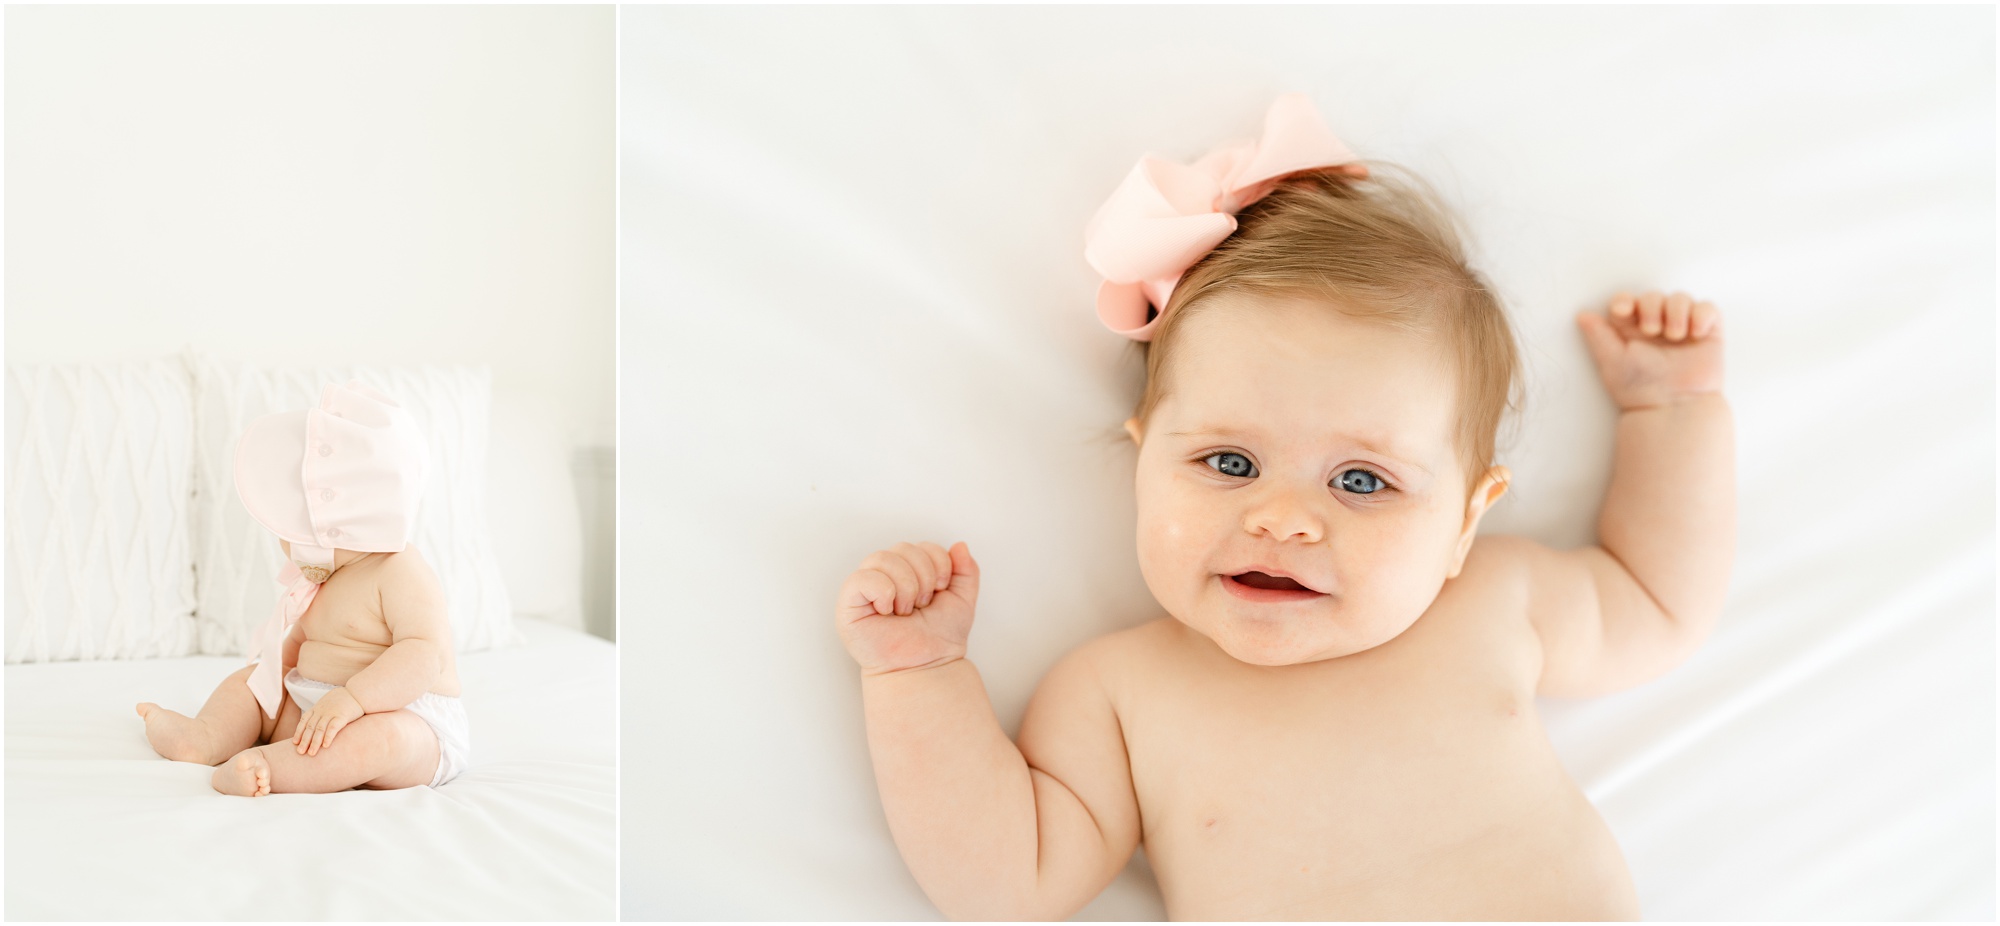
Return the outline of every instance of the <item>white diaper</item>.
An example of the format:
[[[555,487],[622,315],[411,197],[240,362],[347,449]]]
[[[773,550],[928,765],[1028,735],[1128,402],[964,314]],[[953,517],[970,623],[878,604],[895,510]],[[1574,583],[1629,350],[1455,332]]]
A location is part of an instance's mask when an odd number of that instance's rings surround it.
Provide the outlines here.
[[[435,731],[440,749],[438,765],[430,786],[438,787],[463,773],[469,764],[469,726],[460,698],[427,692],[403,708],[423,719]],[[285,687],[302,712],[310,710],[324,694],[338,686],[304,677],[295,666],[284,678]]]

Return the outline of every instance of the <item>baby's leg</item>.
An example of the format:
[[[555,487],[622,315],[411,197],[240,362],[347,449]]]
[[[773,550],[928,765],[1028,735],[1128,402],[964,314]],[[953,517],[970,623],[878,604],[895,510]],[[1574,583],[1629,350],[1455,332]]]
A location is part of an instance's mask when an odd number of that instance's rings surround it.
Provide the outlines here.
[[[246,681],[253,667],[246,667],[228,676],[212,694],[196,716],[190,717],[149,702],[137,704],[137,712],[145,721],[149,741],[158,754],[171,760],[195,762],[212,766],[269,736],[272,722],[264,716]]]
[[[356,788],[397,789],[429,784],[436,771],[440,748],[434,731],[421,718],[406,710],[367,714],[341,730],[331,745],[323,746],[316,756],[300,755],[287,737],[275,736],[276,742],[243,750],[232,760],[218,768],[212,779],[215,789],[223,793],[257,797],[267,793],[328,793]]]

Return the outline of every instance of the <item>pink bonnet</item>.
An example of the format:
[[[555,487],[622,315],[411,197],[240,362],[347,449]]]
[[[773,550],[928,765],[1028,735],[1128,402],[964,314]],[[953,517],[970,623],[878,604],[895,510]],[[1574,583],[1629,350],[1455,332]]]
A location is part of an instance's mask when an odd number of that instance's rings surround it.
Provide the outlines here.
[[[409,412],[385,395],[357,381],[324,387],[317,407],[262,416],[249,425],[236,447],[234,480],[239,496],[253,518],[293,547],[295,561],[330,563],[334,548],[360,552],[399,552],[408,545],[426,483],[429,459],[426,439]]]

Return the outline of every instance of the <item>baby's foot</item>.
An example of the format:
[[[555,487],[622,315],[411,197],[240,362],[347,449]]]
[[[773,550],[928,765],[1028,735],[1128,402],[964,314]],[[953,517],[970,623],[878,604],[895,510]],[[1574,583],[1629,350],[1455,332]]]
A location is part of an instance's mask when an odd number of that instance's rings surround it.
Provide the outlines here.
[[[206,728],[201,721],[161,707],[155,703],[143,702],[136,706],[137,713],[144,719],[148,740],[157,753],[170,760],[196,762],[206,765],[215,765],[218,758],[212,755]]]
[[[270,794],[270,769],[259,747],[243,750],[234,760],[217,768],[212,778],[212,785],[218,791],[225,794],[255,797]]]

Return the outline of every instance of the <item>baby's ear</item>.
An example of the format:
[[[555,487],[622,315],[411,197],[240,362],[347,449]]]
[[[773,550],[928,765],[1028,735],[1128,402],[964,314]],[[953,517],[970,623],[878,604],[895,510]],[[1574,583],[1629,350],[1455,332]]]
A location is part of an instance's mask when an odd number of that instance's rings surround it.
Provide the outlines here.
[[[1472,497],[1467,500],[1467,524],[1468,538],[1478,518],[1483,517],[1500,498],[1511,488],[1512,473],[1506,466],[1495,466],[1490,468],[1482,478],[1481,482],[1474,488]]]
[[[1127,420],[1123,425],[1124,429],[1135,445],[1141,445],[1143,431],[1138,419],[1135,417]]]
[[[1507,467],[1497,465],[1488,470],[1487,481],[1481,485],[1485,495],[1482,511],[1489,510],[1511,488],[1512,474]]]

